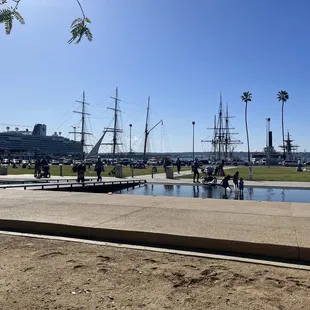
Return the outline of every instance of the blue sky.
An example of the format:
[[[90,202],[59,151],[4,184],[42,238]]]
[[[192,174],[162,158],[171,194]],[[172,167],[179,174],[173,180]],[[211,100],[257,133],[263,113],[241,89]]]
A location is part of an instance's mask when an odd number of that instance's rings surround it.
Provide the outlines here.
[[[6,37],[2,24],[0,30],[2,79],[1,84],[1,124],[31,125],[42,122],[46,123],[49,133],[60,131],[66,136],[79,119],[71,111],[79,107],[75,102],[85,89],[89,106],[91,128],[94,134],[93,143],[113,117],[106,107],[114,104],[110,97],[118,85],[123,114],[124,142],[128,146],[129,123],[133,123],[132,132],[135,141],[132,148],[136,151],[142,150],[142,136],[144,127],[147,98],[151,95],[152,125],[163,117],[164,125],[153,130],[151,146],[152,151],[192,151],[192,121],[196,121],[195,132],[196,151],[211,149],[209,144],[202,145],[201,140],[211,137],[211,131],[206,129],[212,126],[214,115],[217,111],[221,91],[224,105],[228,102],[231,113],[237,117],[231,120],[243,143],[237,150],[246,150],[246,141],[244,121],[244,105],[239,98],[243,91],[252,91],[253,101],[249,104],[248,113],[251,150],[261,150],[265,145],[265,118],[270,117],[276,147],[281,143],[281,104],[277,102],[276,93],[283,89],[289,92],[290,98],[285,107],[285,126],[302,149],[310,150],[307,126],[310,116],[307,94],[310,80],[310,49],[309,38],[310,20],[308,16],[310,4],[307,0],[259,0],[186,0],[80,0],[92,22],[91,27],[94,37],[92,44],[85,40],[79,45],[65,43],[70,38],[69,25],[73,19],[80,16],[79,9],[74,0],[21,0],[20,10],[27,23],[23,26],[15,24],[11,35]],[[0,125],[1,130],[5,130],[6,125]]]

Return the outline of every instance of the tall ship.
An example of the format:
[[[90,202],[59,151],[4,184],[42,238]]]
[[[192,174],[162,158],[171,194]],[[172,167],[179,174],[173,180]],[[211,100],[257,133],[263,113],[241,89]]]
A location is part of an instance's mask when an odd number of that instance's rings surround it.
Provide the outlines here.
[[[21,131],[17,126],[14,130],[10,130],[10,127],[6,127],[6,132],[0,132],[0,152],[3,154],[17,154],[27,156],[45,155],[50,157],[69,156],[79,156],[82,152],[82,144],[79,142],[71,140],[62,136],[60,132],[56,132],[51,135],[47,135],[47,126],[44,124],[35,124],[32,131],[26,129]]]
[[[203,140],[200,142],[206,142],[211,143],[210,160],[212,161],[231,160],[235,159],[234,152],[237,146],[244,143],[240,140],[234,137],[239,134],[233,131],[236,128],[233,128],[229,120],[235,116],[229,116],[228,105],[226,107],[226,111],[223,110],[222,95],[220,95],[220,101],[218,114],[214,116],[214,126],[208,129],[213,131],[212,138],[208,140]]]

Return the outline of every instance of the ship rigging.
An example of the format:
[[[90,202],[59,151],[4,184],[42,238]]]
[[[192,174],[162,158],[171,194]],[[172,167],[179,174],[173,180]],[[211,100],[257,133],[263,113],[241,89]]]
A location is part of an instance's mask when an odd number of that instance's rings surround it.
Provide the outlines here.
[[[212,128],[208,128],[209,130],[213,130],[212,140],[202,140],[201,142],[205,143],[206,142],[211,143],[211,148],[210,159],[219,161],[224,159],[225,160],[233,158],[233,153],[237,145],[244,144],[240,139],[234,139],[234,135],[237,135],[238,133],[230,131],[235,129],[233,126],[232,128],[229,120],[235,116],[229,116],[228,104],[226,108],[226,113],[223,112],[222,95],[220,95],[220,102],[218,116],[214,115],[214,125]]]

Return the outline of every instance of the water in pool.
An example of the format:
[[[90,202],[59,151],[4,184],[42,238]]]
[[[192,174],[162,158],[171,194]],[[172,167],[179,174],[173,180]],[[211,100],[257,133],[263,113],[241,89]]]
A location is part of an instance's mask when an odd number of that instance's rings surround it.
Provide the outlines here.
[[[219,186],[213,187],[209,186],[175,185],[151,184],[146,184],[143,186],[128,190],[124,189],[115,193],[138,195],[166,196],[183,197],[205,198],[224,199],[234,199],[245,200],[266,201],[291,202],[310,203],[310,190],[300,189],[291,189],[269,188],[263,188],[253,187],[245,188],[243,196],[236,194],[232,186],[232,192],[225,196],[223,188]]]

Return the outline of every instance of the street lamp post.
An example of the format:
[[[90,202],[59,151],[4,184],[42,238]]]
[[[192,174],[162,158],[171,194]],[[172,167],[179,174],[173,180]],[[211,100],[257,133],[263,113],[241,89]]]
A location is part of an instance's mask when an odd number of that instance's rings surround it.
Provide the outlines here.
[[[130,130],[130,147],[129,151],[130,155],[130,161],[131,165],[132,179],[134,175],[133,166],[132,153],[131,142],[131,136],[132,124],[129,124]]]
[[[195,121],[192,121],[193,129],[193,162],[195,158],[194,149],[194,131]]]
[[[129,150],[130,156],[131,157],[132,150],[131,145],[131,134],[132,124],[129,124],[130,130],[130,146]]]

